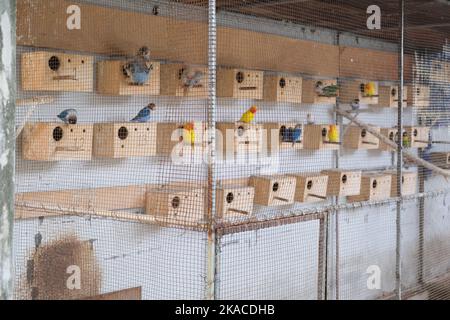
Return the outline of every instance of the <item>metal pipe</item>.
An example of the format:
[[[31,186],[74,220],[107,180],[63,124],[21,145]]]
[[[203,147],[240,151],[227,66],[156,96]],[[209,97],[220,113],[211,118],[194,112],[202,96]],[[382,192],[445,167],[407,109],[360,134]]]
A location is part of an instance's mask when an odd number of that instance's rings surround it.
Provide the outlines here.
[[[402,135],[399,133],[397,141],[398,148],[397,149],[397,194],[398,200],[396,203],[396,295],[398,300],[401,300],[402,273],[401,266],[401,225],[402,189],[403,155],[403,142]],[[399,0],[400,12],[400,26],[399,24],[400,41],[398,55],[398,70],[399,84],[398,93],[399,97],[403,97],[404,75],[404,0]],[[399,132],[403,132],[403,99],[398,99],[398,110],[397,127]]]
[[[215,134],[216,130],[216,50],[217,46],[216,39],[216,0],[209,0],[208,15],[208,92],[208,108],[207,112],[208,118],[208,157],[207,161],[208,169],[208,185],[207,220],[208,225],[207,236],[207,258],[206,291],[206,300],[212,300],[216,298],[216,290],[215,286],[216,282],[216,234],[215,217],[216,181],[215,166],[216,138]]]
[[[0,236],[0,300],[10,299],[12,295],[13,278],[12,275],[12,238],[14,211],[14,177],[15,155],[15,120],[16,72],[15,68],[16,54],[16,25],[16,19],[15,15],[16,5],[16,0],[6,0],[0,2],[0,79],[3,79],[0,89],[0,154],[2,159],[0,167]]]

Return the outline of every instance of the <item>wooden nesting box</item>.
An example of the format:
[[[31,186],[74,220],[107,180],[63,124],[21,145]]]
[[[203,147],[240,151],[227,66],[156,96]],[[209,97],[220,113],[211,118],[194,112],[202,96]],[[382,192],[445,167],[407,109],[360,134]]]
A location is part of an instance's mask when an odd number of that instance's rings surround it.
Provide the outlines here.
[[[248,216],[252,214],[253,210],[253,204],[255,193],[254,187],[244,186],[225,186],[217,188],[216,197],[216,212],[218,218],[223,218],[233,216]]]
[[[202,187],[192,188],[177,186],[167,185],[159,188],[148,190],[146,197],[146,213],[155,217],[162,222],[182,224],[185,223],[196,223],[204,220],[205,208],[205,192]]]
[[[336,136],[339,137],[339,133],[340,129],[338,125],[304,125],[303,146],[304,149],[314,150],[323,149],[327,149],[336,150],[340,148],[340,141],[330,141],[330,128],[335,128],[332,130],[337,130]]]
[[[68,160],[90,160],[92,156],[93,126],[77,124],[75,125],[59,123],[27,123],[24,127],[22,134],[22,155],[25,160],[51,161]]]
[[[347,81],[343,82],[340,88],[340,96],[341,102],[346,103],[352,103],[355,99],[359,99],[361,104],[376,105],[379,103],[379,93],[378,82],[362,80],[363,81]],[[367,95],[365,88],[368,86],[374,86],[373,91],[374,91],[372,95]]]
[[[135,123],[128,122],[124,123],[100,123],[94,125],[94,156],[101,158],[118,158],[139,157],[152,156],[156,155],[156,139],[157,135],[156,130],[157,123]]]
[[[317,173],[305,173],[293,175],[296,179],[296,184],[295,201],[300,202],[317,202],[321,201],[326,200],[327,196],[328,176],[323,174]]]
[[[104,61],[98,62],[97,67],[97,89],[100,94],[111,95],[160,95],[160,63],[158,62],[152,61],[152,70],[148,82],[143,85],[134,85],[124,72],[123,68],[127,61],[115,60],[108,60]]]
[[[361,190],[359,195],[349,196],[347,198],[348,202],[371,201],[384,200],[390,198],[391,192],[391,188],[392,176],[387,173],[363,173],[361,180]]]
[[[415,172],[410,172],[404,171],[402,175],[402,195],[406,196],[415,194],[417,189],[417,173]],[[397,197],[397,173],[394,171],[388,173],[392,174],[391,175],[391,197]]]
[[[398,94],[399,94],[398,90],[399,86],[380,86],[379,89],[379,102],[377,106],[379,107],[394,108],[398,107],[398,101],[399,103]],[[407,108],[408,87],[404,85],[402,94],[403,96],[403,106]]]
[[[51,52],[46,52],[38,51],[36,52],[23,53],[21,57],[21,69],[22,89],[28,91],[62,91],[89,92],[93,92],[93,57],[89,56]]]
[[[296,188],[296,178],[291,176],[278,176],[253,176],[250,178],[249,185],[255,188],[255,196],[254,203],[260,205],[266,206],[270,206],[285,205],[294,203],[295,192]]]
[[[263,84],[264,73],[260,71],[237,69],[219,68],[217,72],[217,96],[220,97],[242,99],[263,99]]]
[[[431,155],[430,159],[432,163],[439,167],[446,168],[448,168],[450,165],[450,152],[432,152]]]
[[[267,150],[269,154],[273,154],[280,149],[303,149],[303,125],[296,123],[264,123],[263,127],[266,131],[267,141]]]
[[[379,149],[379,139],[367,131],[367,130],[354,125],[350,125],[346,130],[343,143],[344,148],[351,149]],[[380,133],[380,128],[372,126],[370,128],[376,132]]]
[[[192,155],[202,156],[207,144],[207,130],[206,123],[202,122],[192,122],[190,123],[193,127],[193,133],[192,133],[184,127],[188,124],[176,123],[158,123],[157,128],[156,151],[158,155],[171,155],[183,158]]]
[[[208,68],[200,66],[188,66],[181,64],[163,64],[160,66],[161,70],[160,74],[161,80],[161,89],[160,94],[166,96],[190,97],[204,99],[208,97]],[[195,74],[195,72],[200,72],[201,74],[199,83],[192,86],[193,87],[186,86],[183,82],[183,72],[187,72],[190,74]]]
[[[262,125],[256,124],[247,124],[239,122],[234,123],[217,123],[216,127],[220,135],[218,135],[216,146],[217,150],[224,159],[232,159],[236,156],[241,156],[249,154],[258,155],[262,150],[262,129],[263,129]]]
[[[430,87],[421,85],[413,85],[408,87],[408,96],[407,100],[408,102],[408,106],[416,107],[418,108],[429,107],[430,105]]]
[[[398,135],[398,129],[396,128],[381,128],[380,130],[380,134],[386,137],[390,140],[395,143],[397,143]],[[379,149],[385,151],[392,151],[395,149],[393,149],[385,143],[381,141],[379,143]]]
[[[300,103],[302,102],[302,77],[287,76],[278,76],[264,76],[264,101],[277,102]]]
[[[325,87],[333,85],[337,85],[337,79],[325,79],[321,80],[303,79],[303,83],[302,100],[303,103],[316,104],[335,104],[338,94],[329,96],[325,95],[319,91],[320,87]]]
[[[357,195],[360,193],[361,181],[361,171],[352,171],[336,169],[331,170],[325,170],[320,173],[328,176],[327,196],[336,196],[341,197],[346,196]]]
[[[404,128],[405,132],[403,133],[408,136],[410,143],[409,147],[407,145],[404,147],[419,148],[423,148],[427,147],[429,139],[430,128],[428,127],[405,126]]]

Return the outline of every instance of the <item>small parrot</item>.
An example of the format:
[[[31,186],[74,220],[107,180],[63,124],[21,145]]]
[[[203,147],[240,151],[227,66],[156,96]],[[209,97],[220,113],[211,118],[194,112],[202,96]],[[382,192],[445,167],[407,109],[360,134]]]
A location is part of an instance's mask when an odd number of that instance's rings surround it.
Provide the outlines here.
[[[56,116],[66,124],[76,124],[77,122],[77,111],[74,109],[66,109]]]
[[[329,97],[337,97],[339,88],[339,86],[334,84],[333,85],[329,85],[327,86],[322,83],[324,82],[319,81],[316,83],[316,87],[315,89],[316,93],[320,96]]]
[[[186,88],[191,88],[195,87],[199,85],[204,74],[202,71],[198,70],[193,70],[188,67],[182,69],[181,79],[182,85]]]
[[[364,85],[364,96],[368,97],[372,97],[376,95],[376,84],[373,82],[369,82]]]
[[[195,137],[194,123],[186,123],[183,127],[183,141],[188,143],[193,147],[195,143],[196,135]]]
[[[243,114],[240,120],[240,122],[244,123],[248,123],[247,124],[252,122],[254,118],[256,113],[258,110],[256,106],[252,106],[250,109]]]
[[[315,123],[312,115],[308,113],[307,116],[307,124],[309,125],[313,125]]]
[[[144,46],[138,50],[137,55],[123,66],[123,71],[126,76],[131,79],[134,85],[143,85],[149,80],[152,69],[153,68],[150,59],[150,52],[148,47]]]
[[[329,126],[328,135],[328,141],[334,143],[338,143],[339,141],[339,133],[337,125],[331,125]]]
[[[299,124],[298,124],[293,128],[295,129],[289,129],[291,130],[291,134],[293,146],[298,142],[300,142],[302,137],[302,126]]]
[[[151,114],[152,112],[156,107],[154,103],[150,103],[145,107],[139,111],[139,113],[130,121],[132,122],[136,122],[143,123],[148,122],[151,118]]]
[[[354,99],[352,103],[351,104],[351,109],[354,111],[358,111],[360,108],[360,100],[358,99]]]
[[[402,136],[402,141],[403,147],[408,148],[410,148],[411,144],[410,138],[409,137],[407,133],[405,131]]]

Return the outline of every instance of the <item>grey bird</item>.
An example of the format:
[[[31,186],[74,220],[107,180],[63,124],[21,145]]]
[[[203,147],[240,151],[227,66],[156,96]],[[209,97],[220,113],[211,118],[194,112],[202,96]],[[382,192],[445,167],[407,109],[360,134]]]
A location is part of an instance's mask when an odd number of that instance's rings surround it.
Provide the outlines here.
[[[202,71],[198,70],[194,70],[188,67],[182,69],[181,79],[182,85],[186,88],[192,88],[200,85],[201,80],[204,74]]]
[[[351,104],[351,107],[353,111],[358,111],[360,108],[360,100],[358,99],[354,99]]]

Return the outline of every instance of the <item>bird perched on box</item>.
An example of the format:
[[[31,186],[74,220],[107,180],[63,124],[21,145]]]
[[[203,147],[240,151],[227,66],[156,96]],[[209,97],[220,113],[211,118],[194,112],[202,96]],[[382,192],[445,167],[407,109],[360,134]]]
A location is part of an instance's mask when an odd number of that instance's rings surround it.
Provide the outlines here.
[[[337,97],[338,95],[339,86],[336,84],[329,85],[325,85],[322,81],[318,81],[316,84],[315,90],[317,94],[317,95],[325,97]]]
[[[301,142],[302,134],[302,126],[301,124],[297,124],[293,129],[289,129],[292,130],[291,132],[292,141],[293,147],[296,143]]]
[[[200,83],[204,74],[202,71],[193,69],[189,67],[184,67],[182,70],[180,77],[183,87],[188,88],[192,88],[200,85]]]
[[[402,139],[402,141],[403,147],[408,148],[412,147],[411,146],[411,141],[409,135],[408,136],[407,132],[403,132]]]
[[[138,114],[131,120],[129,121],[133,122],[144,123],[150,121],[152,111],[154,111],[156,107],[154,103],[151,103],[147,105],[147,106],[140,110]]]
[[[258,110],[256,106],[252,106],[250,109],[243,114],[240,120],[240,122],[245,123],[247,124],[252,122],[254,119],[255,115]]]
[[[313,125],[315,122],[312,115],[308,113],[307,116],[307,120],[306,120],[308,125]]]
[[[364,83],[364,88],[363,92],[365,97],[371,97],[376,96],[377,92],[376,91],[376,84],[373,82],[369,82],[365,84]]]
[[[66,124],[76,124],[77,122],[77,111],[74,109],[66,109],[56,116]]]
[[[190,122],[191,123],[186,123],[183,127],[183,141],[190,144],[193,147],[195,143],[196,136],[195,133],[194,123]]]
[[[133,85],[144,85],[149,79],[153,68],[152,64],[150,60],[150,52],[148,47],[144,46],[139,49],[135,57],[128,62],[123,66],[123,71],[126,76],[131,79]]]
[[[328,135],[328,141],[332,143],[338,143],[339,141],[339,131],[337,125],[331,125],[329,126]]]

